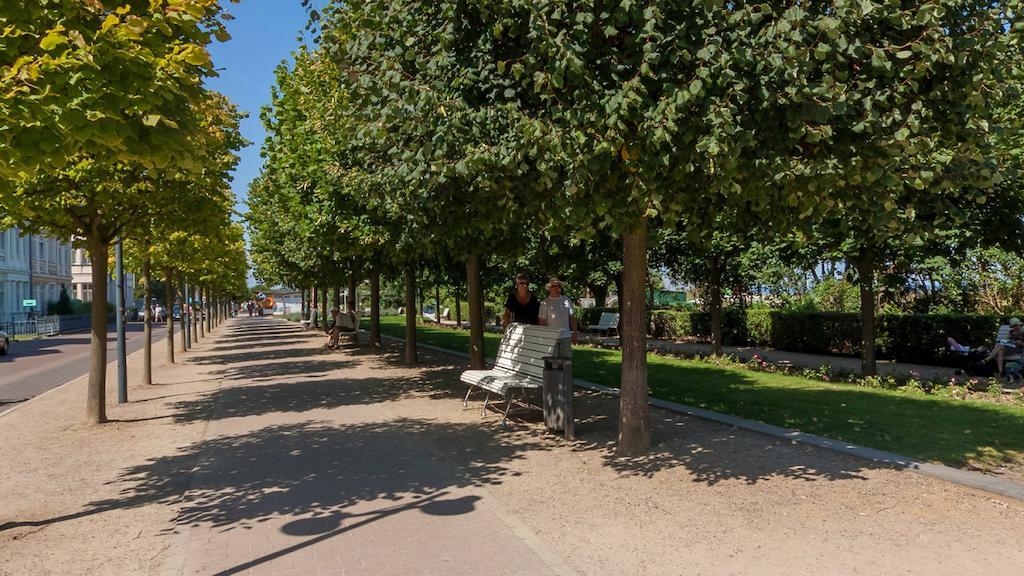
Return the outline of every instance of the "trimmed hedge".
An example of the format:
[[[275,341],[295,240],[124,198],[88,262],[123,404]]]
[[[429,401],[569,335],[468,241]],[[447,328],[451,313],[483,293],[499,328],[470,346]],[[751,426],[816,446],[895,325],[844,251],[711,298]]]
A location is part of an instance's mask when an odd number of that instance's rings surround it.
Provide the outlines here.
[[[619,313],[618,309],[614,307],[604,307],[600,308],[595,307],[591,308],[576,308],[577,324],[578,330],[582,331],[586,331],[589,325],[595,325],[599,322],[601,314],[606,312]]]
[[[746,310],[728,307],[722,311],[723,344],[761,346],[782,350],[805,353],[854,356],[860,354],[861,324],[859,314],[831,312],[791,312],[762,309]],[[946,338],[952,336],[963,344],[972,346],[991,345],[994,335],[1000,324],[1005,324],[1009,318],[978,315],[940,315],[936,314],[894,315],[876,316],[876,343],[879,357],[906,362],[938,365],[956,363],[962,359],[948,354]],[[707,340],[711,336],[710,313],[658,310],[651,313],[652,337],[662,339],[693,338]]]

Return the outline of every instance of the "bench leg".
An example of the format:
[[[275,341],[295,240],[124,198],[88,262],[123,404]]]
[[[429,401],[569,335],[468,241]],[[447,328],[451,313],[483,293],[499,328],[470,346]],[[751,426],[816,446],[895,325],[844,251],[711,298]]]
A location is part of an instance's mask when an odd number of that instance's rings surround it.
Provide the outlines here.
[[[468,407],[468,400],[471,393],[473,389],[473,385],[469,385],[466,396],[465,395],[463,407]]]
[[[489,400],[489,398],[490,392],[488,391],[485,397],[485,401],[483,405],[482,414],[481,412],[481,417],[486,416],[486,412]]]
[[[524,403],[528,405],[529,407],[531,404],[530,399],[528,393],[528,389],[524,387],[520,388]]]
[[[504,426],[507,426],[507,418],[513,399],[514,391],[510,389],[507,393],[507,399],[506,406],[501,424]]]

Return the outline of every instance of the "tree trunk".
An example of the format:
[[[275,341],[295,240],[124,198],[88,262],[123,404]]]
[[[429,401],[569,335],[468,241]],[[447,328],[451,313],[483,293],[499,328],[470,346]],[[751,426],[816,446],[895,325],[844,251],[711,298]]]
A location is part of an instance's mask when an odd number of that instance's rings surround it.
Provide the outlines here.
[[[620,309],[622,313],[619,328],[621,336],[622,350],[619,429],[617,453],[622,456],[636,456],[648,453],[650,446],[650,432],[647,383],[645,286],[648,271],[646,247],[647,241],[647,219],[643,218],[638,229],[623,236],[623,258],[622,291],[620,295]]]
[[[374,264],[371,271],[370,280],[371,299],[370,306],[370,338],[371,346],[376,353],[382,353],[382,343],[380,325],[380,273],[378,264]]]
[[[174,353],[174,329],[173,308],[174,300],[173,295],[175,291],[173,280],[173,275],[170,269],[165,270],[166,292],[166,316],[165,321],[167,325],[166,344],[168,361],[173,364],[175,362]]]
[[[314,312],[318,306],[318,295],[316,286],[310,287],[309,306],[309,315],[308,319],[313,327],[319,327],[319,322],[314,322]]]
[[[418,312],[420,317],[422,317],[424,312],[424,308],[425,304],[424,303],[425,299],[422,285],[418,285],[417,287],[419,306]]]
[[[321,314],[320,327],[326,328],[327,324],[326,325],[328,314],[328,296],[329,290],[325,285],[321,290]]]
[[[620,313],[623,311],[623,306],[622,301],[624,288],[624,284],[623,273],[619,273],[615,275],[614,282],[616,286],[616,292],[618,300],[617,306],[616,306]]]
[[[304,318],[308,318],[307,313],[307,292],[305,288],[300,288],[300,319]]]
[[[143,258],[142,267],[142,273],[144,289],[144,352],[143,381],[145,385],[152,385],[152,323],[153,319],[152,308],[152,297],[150,267],[150,258],[147,250]]]
[[[608,285],[599,285],[595,284],[593,285],[588,285],[588,288],[591,292],[595,301],[595,307],[602,308],[606,306],[608,290]]]
[[[342,301],[341,296],[341,291],[342,289],[340,284],[335,286],[334,290],[332,303],[334,308],[341,310],[341,305]]]
[[[721,259],[718,255],[710,257],[710,275],[709,279],[710,313],[712,337],[712,354],[719,357],[722,353],[722,342],[723,338],[722,329],[722,270]]]
[[[349,274],[348,281],[346,299],[346,307],[347,311],[358,313],[358,306],[357,289],[358,289],[356,277],[354,274]]]
[[[477,370],[485,368],[484,341],[484,326],[481,269],[481,260],[479,250],[473,249],[467,259],[468,300],[470,305],[470,342],[469,352],[471,369]]]
[[[435,319],[437,324],[440,325],[441,323],[440,293],[440,292],[440,283],[435,284]]]
[[[87,422],[98,425],[107,421],[105,401],[106,395],[105,381],[107,365],[107,330],[106,297],[107,291],[109,246],[96,239],[88,239],[88,246],[92,269],[93,300],[91,306],[91,356],[87,400]]]
[[[405,275],[406,293],[405,297],[406,323],[405,364],[414,365],[418,363],[418,357],[416,339],[416,322],[417,318],[416,297],[416,269],[411,265],[406,268]]]
[[[874,286],[875,264],[874,254],[868,250],[862,250],[859,256],[854,262],[859,276],[861,317],[862,327],[862,366],[861,370],[862,376],[873,376],[877,374],[875,341],[875,291]]]
[[[208,335],[213,329],[213,308],[212,304],[213,300],[209,292],[209,285],[204,290],[204,294],[206,298],[204,306],[204,310],[206,314],[206,324],[207,322],[206,331]]]
[[[459,288],[457,285],[454,291],[454,295],[456,318],[456,323],[458,328],[462,328],[462,321],[461,304],[459,296]]]
[[[184,352],[188,350],[189,344],[187,314],[187,284],[184,276],[182,276],[181,293],[181,302],[179,306],[179,311],[181,338],[181,351]]]
[[[199,336],[204,340],[206,336],[206,330],[204,314],[205,310],[204,303],[205,298],[207,295],[202,287],[197,287],[197,303],[198,313],[196,318],[199,330]]]

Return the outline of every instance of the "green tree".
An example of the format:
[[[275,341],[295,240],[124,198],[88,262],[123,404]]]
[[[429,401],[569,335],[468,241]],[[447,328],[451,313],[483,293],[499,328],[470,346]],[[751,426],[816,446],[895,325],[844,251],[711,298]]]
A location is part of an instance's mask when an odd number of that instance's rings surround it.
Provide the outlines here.
[[[109,164],[91,156],[81,155],[75,164],[58,171],[42,173],[20,179],[12,194],[0,197],[0,207],[4,208],[4,222],[35,231],[46,231],[55,235],[75,238],[87,248],[92,266],[93,294],[105,294],[108,277],[109,247],[119,238],[129,238],[140,232],[146,234],[153,219],[164,207],[180,201],[186,207],[190,199],[179,187],[164,187],[152,170],[140,164],[124,162]],[[91,315],[92,341],[87,418],[92,423],[106,422],[105,393],[107,320],[105,301],[101,298],[94,298]],[[209,153],[208,161],[217,163],[213,169],[191,173],[208,184],[226,176],[229,167],[223,164],[224,147],[238,147],[242,141],[237,135],[237,119],[232,111],[222,117],[235,125],[201,124],[204,128],[191,134],[190,140],[196,149]],[[205,101],[195,103],[195,112],[226,105],[226,101],[208,94]],[[222,196],[227,184],[221,179],[212,194]],[[234,137],[224,138],[224,132],[234,133]],[[202,188],[201,192],[209,193],[211,188]],[[198,215],[186,210],[188,216]]]
[[[1016,4],[934,0],[900,3],[873,1],[746,7],[740,13],[752,28],[737,47],[759,55],[754,100],[764,99],[763,119],[783,128],[792,144],[790,157],[778,157],[773,178],[786,191],[787,202],[805,223],[815,225],[812,234],[840,250],[857,273],[861,294],[863,374],[875,374],[874,331],[876,273],[881,262],[893,259],[901,248],[921,244],[942,231],[955,229],[975,217],[977,206],[993,199],[995,185],[1000,181],[1000,160],[994,136],[999,112],[1021,71],[1019,35],[1024,31]],[[817,194],[797,197],[797,192],[809,190]]]
[[[3,2],[0,13],[0,126],[0,196],[19,174],[58,170],[79,164],[83,152],[103,163],[132,162],[148,167],[189,164],[199,161],[189,143],[189,135],[197,120],[188,110],[203,94],[202,79],[215,74],[206,46],[214,39],[227,40],[220,0],[177,0],[173,2],[142,0],[38,0],[30,2]]]

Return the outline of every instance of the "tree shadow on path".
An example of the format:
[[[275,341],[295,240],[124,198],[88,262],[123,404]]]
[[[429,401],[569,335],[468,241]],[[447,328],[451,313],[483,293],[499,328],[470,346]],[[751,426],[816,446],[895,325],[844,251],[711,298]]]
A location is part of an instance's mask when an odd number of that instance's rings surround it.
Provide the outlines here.
[[[208,392],[200,397],[177,402],[172,406],[176,410],[174,417],[177,422],[190,422],[198,420],[235,418],[287,412],[297,413],[348,406],[371,405],[413,397],[444,400],[450,400],[454,397],[450,389],[438,386],[439,374],[447,374],[448,370],[428,370],[405,378],[330,378],[318,380],[227,387]]]
[[[823,455],[822,451],[652,409],[654,447],[650,455],[639,459],[615,456],[618,400],[577,390],[576,408],[580,438],[568,443],[537,425],[517,423],[504,427],[495,418],[465,422],[408,418],[362,423],[338,423],[322,420],[272,425],[241,433],[208,438],[124,469],[114,481],[123,487],[118,497],[95,501],[72,513],[39,520],[16,520],[0,525],[0,530],[46,525],[112,511],[151,505],[181,506],[175,527],[214,528],[223,531],[246,529],[277,517],[289,519],[282,531],[295,537],[319,535],[225,571],[225,575],[240,572],[347,531],[355,530],[379,518],[405,513],[458,514],[473,510],[472,500],[448,497],[460,489],[501,484],[521,475],[526,456],[558,451],[592,453],[619,475],[645,478],[680,468],[692,482],[710,485],[726,481],[756,482],[779,478],[803,481],[865,480],[864,471],[878,466],[852,458]],[[197,398],[170,403],[171,416],[179,423],[263,415],[281,412],[300,413],[343,406],[372,405],[397,400],[421,398],[449,400],[455,416],[461,406],[454,393],[460,367],[449,364],[423,366],[398,376],[312,380],[226,387]],[[262,369],[261,377],[274,378],[299,374],[322,362],[298,354],[298,361],[223,368],[225,378],[243,377],[243,369]],[[354,365],[357,359],[341,356],[332,369]],[[557,465],[571,466],[578,460],[565,454]]]

